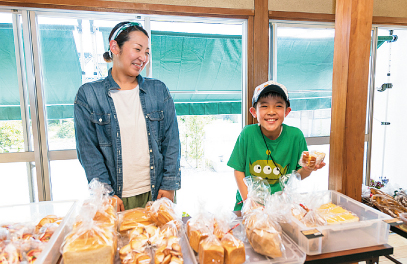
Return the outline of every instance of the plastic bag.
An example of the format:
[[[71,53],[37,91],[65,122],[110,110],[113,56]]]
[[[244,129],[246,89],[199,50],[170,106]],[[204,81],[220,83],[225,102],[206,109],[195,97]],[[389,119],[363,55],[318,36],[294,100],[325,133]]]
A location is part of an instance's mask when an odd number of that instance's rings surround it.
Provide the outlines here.
[[[158,264],[169,263],[183,263],[183,257],[180,242],[180,238],[177,236],[168,236],[163,238],[162,242],[160,244],[154,252],[154,263]]]
[[[313,169],[323,161],[325,157],[325,153],[316,151],[303,151],[300,159],[298,163],[299,165],[303,167],[307,167],[311,169]]]
[[[233,234],[233,227],[232,225],[233,221],[238,217],[233,212],[225,210],[220,210],[214,217],[213,230],[214,236],[215,234],[220,241],[222,239],[224,235],[229,234],[227,233]]]
[[[376,194],[371,196],[371,200],[374,206],[380,210],[381,211],[393,217],[398,217],[400,213],[407,213],[407,208],[405,207],[395,199],[389,195],[388,194],[384,195]]]
[[[153,223],[153,222],[150,218],[148,210],[144,208],[136,208],[128,210],[127,210],[118,214],[119,222],[119,230],[122,235],[125,235],[127,231],[131,230],[139,226],[139,224],[145,225],[149,225]]]
[[[224,259],[224,249],[221,242],[219,240],[215,235],[211,234],[206,238],[204,239],[199,243],[199,248],[198,255],[199,263],[223,263]]]
[[[231,234],[225,234],[221,240],[221,243],[224,249],[224,263],[227,264],[242,264],[245,262],[246,258],[244,243]]]
[[[270,195],[270,187],[268,181],[260,177],[253,176],[249,176],[244,178],[244,181],[248,188],[248,192],[247,199],[244,201],[243,206],[241,211],[243,215],[248,212],[259,207],[260,207],[264,206],[267,199]]]
[[[65,237],[65,241],[62,245],[62,255],[64,260],[64,264],[75,264],[83,262],[108,263],[113,263],[113,261],[117,246],[117,237],[115,232],[112,232],[111,228],[100,224],[92,220],[84,222]]]
[[[370,198],[371,191],[370,190],[369,186],[367,186],[363,184],[362,185],[362,198]]]
[[[258,208],[251,211],[244,216],[244,224],[246,231],[246,235],[249,242],[255,251],[260,254],[268,256],[273,258],[277,258],[285,256],[285,248],[282,242],[281,233],[282,235],[282,230],[279,224],[273,220],[270,216],[264,213],[264,210]]]
[[[178,230],[182,228],[182,213],[177,210],[175,205],[172,201],[165,197],[164,197],[152,202],[148,202],[146,208],[151,221],[155,223],[159,227],[173,220],[177,226]]]

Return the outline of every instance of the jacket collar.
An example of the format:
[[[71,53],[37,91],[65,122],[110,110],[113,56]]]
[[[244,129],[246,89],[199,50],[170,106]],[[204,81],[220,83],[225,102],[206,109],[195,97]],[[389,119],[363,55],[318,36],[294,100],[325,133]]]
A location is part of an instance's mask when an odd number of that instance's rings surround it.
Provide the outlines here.
[[[112,73],[112,68],[110,68],[108,72],[108,76],[106,77],[106,81],[107,81],[105,86],[107,90],[112,90],[117,89],[115,90],[119,89],[119,86],[115,81],[112,76],[111,71]],[[141,91],[145,92],[145,89],[143,88],[144,78],[140,75],[138,75],[137,78],[138,84]]]

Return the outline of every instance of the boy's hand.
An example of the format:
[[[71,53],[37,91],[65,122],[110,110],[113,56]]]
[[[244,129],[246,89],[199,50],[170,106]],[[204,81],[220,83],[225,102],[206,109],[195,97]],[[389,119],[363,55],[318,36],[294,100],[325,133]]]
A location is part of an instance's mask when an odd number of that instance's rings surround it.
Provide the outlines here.
[[[326,163],[322,161],[319,165],[317,165],[312,169],[308,167],[304,166],[306,167],[302,167],[305,168],[310,171],[310,172],[315,171],[322,168],[326,165]]]

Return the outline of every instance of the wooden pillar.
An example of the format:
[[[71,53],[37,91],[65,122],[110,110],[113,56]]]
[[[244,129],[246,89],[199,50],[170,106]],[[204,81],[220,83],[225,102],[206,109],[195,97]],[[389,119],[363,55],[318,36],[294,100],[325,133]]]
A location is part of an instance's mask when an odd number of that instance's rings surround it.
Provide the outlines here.
[[[249,51],[248,58],[249,62],[251,60],[250,56],[253,55],[252,60],[249,64],[248,71],[248,107],[252,107],[252,97],[254,89],[256,86],[264,82],[268,81],[268,73],[269,51],[269,30],[268,7],[268,0],[254,0],[254,5],[255,11],[253,21],[252,23],[250,18],[248,24]],[[256,122],[249,113],[248,120],[248,124],[258,123]],[[253,36],[252,49],[250,47],[250,37]],[[252,62],[252,67],[249,66]]]
[[[330,141],[330,148],[329,189],[338,191],[356,200],[361,201],[361,188],[363,180],[363,170],[364,146],[369,70],[369,64],[373,7],[373,0],[336,0],[335,30],[332,99],[332,115]]]

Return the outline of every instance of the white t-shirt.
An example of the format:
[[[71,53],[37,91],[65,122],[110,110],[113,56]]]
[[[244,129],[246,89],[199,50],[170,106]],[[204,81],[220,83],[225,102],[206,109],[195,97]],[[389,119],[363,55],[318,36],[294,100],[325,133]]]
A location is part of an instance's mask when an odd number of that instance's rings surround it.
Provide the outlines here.
[[[111,90],[111,94],[116,110],[120,130],[122,154],[123,178],[123,186],[122,197],[130,197],[151,191],[150,182],[150,160],[147,133],[145,117],[143,113],[139,95],[139,85],[137,87],[131,90]]]

